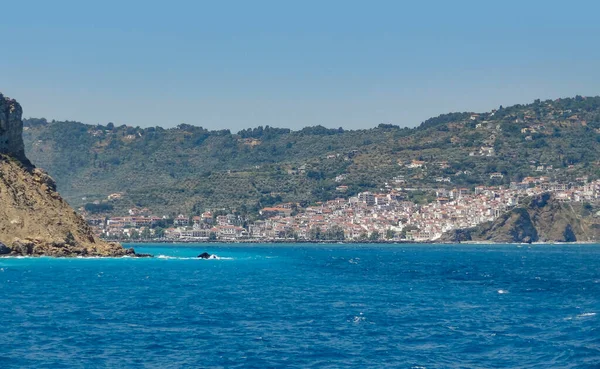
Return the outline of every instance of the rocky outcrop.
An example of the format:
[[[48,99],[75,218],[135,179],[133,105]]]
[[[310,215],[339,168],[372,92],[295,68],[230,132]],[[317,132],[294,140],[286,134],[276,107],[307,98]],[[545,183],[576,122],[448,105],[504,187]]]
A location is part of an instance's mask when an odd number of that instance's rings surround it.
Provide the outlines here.
[[[135,256],[134,249],[125,249],[119,244],[106,242],[96,237],[83,218],[68,205],[57,192],[55,182],[43,171],[34,167],[24,155],[22,136],[21,107],[16,101],[0,96],[0,255],[67,256]]]
[[[13,157],[20,161],[26,165],[31,165],[31,164],[25,155],[23,139],[22,137],[23,125],[21,118],[22,114],[22,109],[19,103],[13,99],[6,98],[0,92],[0,153]]]
[[[4,255],[9,254],[13,251],[12,250],[4,244],[0,242],[0,255]]]
[[[218,256],[214,254],[210,254],[206,252],[201,253],[203,254],[198,255],[197,259],[198,258],[205,259],[218,259]]]
[[[504,243],[558,242],[596,241],[600,239],[600,218],[597,214],[597,210],[591,204],[579,203],[564,203],[553,198],[549,192],[524,201],[524,204],[505,213],[493,222],[485,223],[473,228],[452,231],[443,235],[441,241],[449,242],[486,241]]]

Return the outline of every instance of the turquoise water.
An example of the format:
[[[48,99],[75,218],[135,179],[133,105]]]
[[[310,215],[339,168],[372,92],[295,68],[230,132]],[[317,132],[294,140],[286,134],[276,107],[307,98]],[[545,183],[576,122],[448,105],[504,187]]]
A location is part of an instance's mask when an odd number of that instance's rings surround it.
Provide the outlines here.
[[[0,368],[198,368],[600,368],[600,245],[535,246],[331,245],[209,245],[135,245],[138,251],[161,255],[153,259],[63,259],[42,258],[0,259]],[[204,251],[218,254],[222,259],[202,260],[193,258]]]

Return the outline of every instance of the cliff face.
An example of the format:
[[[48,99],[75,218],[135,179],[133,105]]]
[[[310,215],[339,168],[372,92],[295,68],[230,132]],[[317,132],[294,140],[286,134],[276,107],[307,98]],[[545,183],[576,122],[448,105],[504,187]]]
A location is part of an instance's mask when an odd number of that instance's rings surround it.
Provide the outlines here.
[[[113,256],[136,255],[132,249],[127,250],[118,244],[105,242],[97,238],[83,219],[57,193],[54,181],[43,171],[34,167],[24,155],[22,135],[21,107],[17,102],[0,96],[0,255],[35,255],[68,256],[84,255],[93,256]]]
[[[504,243],[541,242],[561,242],[594,241],[600,240],[600,217],[596,215],[597,209],[588,204],[578,203],[565,203],[555,200],[550,194],[546,193],[531,199],[525,204],[505,213],[493,222],[480,225],[474,228],[452,231],[442,237],[443,241],[451,242],[472,241],[488,241]]]
[[[0,92],[0,153],[13,157],[25,164],[30,165],[29,160],[25,157],[24,145],[22,136],[23,128],[23,124],[21,119],[22,111],[20,104],[13,99],[5,98]]]

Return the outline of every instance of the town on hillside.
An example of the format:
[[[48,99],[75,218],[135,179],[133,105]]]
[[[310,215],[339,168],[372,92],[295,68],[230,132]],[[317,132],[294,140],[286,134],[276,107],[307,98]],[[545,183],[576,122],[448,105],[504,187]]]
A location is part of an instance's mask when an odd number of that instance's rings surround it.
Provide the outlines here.
[[[600,197],[600,180],[588,181],[587,177],[577,178],[576,182],[568,183],[551,182],[549,177],[525,177],[522,182],[513,182],[508,186],[477,186],[472,189],[464,188],[414,189],[388,186],[387,191],[380,193],[362,192],[355,196],[327,201],[302,208],[297,203],[283,203],[261,209],[254,221],[237,213],[219,209],[206,210],[202,214],[192,216],[181,214],[175,217],[152,215],[149,209],[130,209],[127,216],[102,218],[87,216],[87,222],[100,237],[111,240],[134,240],[192,242],[205,241],[253,242],[286,241],[359,241],[420,242],[435,241],[448,231],[473,227],[485,222],[493,221],[506,211],[516,206],[524,198],[550,192],[561,202],[596,202]],[[405,194],[411,190],[430,191],[435,195],[435,200],[422,204],[408,201]]]

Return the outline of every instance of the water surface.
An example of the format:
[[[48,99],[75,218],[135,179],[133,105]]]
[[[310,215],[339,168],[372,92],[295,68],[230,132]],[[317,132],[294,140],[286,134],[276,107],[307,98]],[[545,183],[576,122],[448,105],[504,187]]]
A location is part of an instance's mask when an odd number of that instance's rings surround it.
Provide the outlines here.
[[[232,368],[599,368],[600,364],[600,245],[529,246],[443,245],[218,245],[135,245],[137,251],[155,254],[155,259],[78,259],[20,258],[0,259],[0,368],[82,368],[178,368],[183,367]],[[221,259],[201,260],[194,257],[204,251],[217,254]]]

